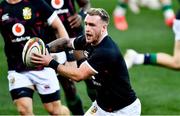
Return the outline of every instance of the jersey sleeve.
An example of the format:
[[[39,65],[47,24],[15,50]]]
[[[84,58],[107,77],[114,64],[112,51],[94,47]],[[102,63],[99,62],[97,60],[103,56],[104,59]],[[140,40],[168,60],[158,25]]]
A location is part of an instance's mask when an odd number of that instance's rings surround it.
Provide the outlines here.
[[[83,35],[78,37],[73,41],[72,45],[74,49],[79,50],[84,50],[87,45],[86,42],[85,35]]]
[[[45,21],[47,21],[49,25],[51,25],[53,21],[57,16],[58,18],[57,14],[49,4],[43,0],[37,0],[40,2],[37,4],[41,5],[39,7],[42,13],[41,14],[43,18],[44,16],[44,19],[48,19]]]
[[[108,65],[109,65],[113,58],[113,54],[110,53],[110,50],[98,50],[94,52],[87,60],[87,62],[89,65],[93,70],[93,71],[98,73],[106,69],[108,69]]]

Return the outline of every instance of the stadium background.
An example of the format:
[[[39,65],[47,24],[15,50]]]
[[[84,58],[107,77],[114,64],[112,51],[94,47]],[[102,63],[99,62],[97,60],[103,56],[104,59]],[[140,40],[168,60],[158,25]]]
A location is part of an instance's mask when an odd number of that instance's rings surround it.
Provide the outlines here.
[[[123,33],[119,31],[114,28],[113,21],[112,12],[118,0],[91,0],[92,7],[100,7],[104,8],[108,11],[111,16],[111,21],[109,27],[109,33],[119,46],[123,54],[127,48],[131,48],[137,50],[141,52],[165,52],[171,54],[173,53],[174,37],[173,33],[171,29],[165,26],[163,18],[162,10],[153,11],[146,8],[141,8],[141,13],[137,15],[133,14],[129,9],[127,12],[127,19],[129,23],[129,29]],[[168,69],[162,67],[144,66],[136,66],[129,70],[132,85],[136,92],[142,103],[142,115],[176,115],[180,114],[180,107],[179,109],[180,103],[180,72]],[[3,39],[0,39],[0,115],[6,115],[4,114],[13,115],[18,114],[13,104],[10,96],[8,91],[7,72],[7,64],[3,49],[4,44]],[[86,89],[84,82],[80,82],[76,84],[80,95],[83,102],[84,108],[86,111],[91,104],[90,100],[87,96]],[[42,104],[36,92],[34,98],[34,111],[36,115],[42,115],[47,113],[42,106]],[[179,6],[177,0],[173,0],[173,7],[176,13]],[[64,98],[63,91],[62,94],[62,102],[65,103]]]

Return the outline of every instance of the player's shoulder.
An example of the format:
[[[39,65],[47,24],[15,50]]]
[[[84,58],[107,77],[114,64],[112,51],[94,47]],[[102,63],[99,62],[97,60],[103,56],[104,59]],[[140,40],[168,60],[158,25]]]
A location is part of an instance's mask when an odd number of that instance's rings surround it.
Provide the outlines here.
[[[96,49],[95,51],[98,56],[106,58],[111,58],[115,57],[115,53],[112,49],[106,48],[99,48],[101,49]]]
[[[45,0],[27,0],[27,2],[30,2],[34,5],[40,6],[44,4],[47,4]]]
[[[97,49],[96,50],[96,51],[105,55],[112,56],[116,54],[118,50],[116,46],[111,42],[109,41],[105,41],[107,42],[102,45],[100,45],[102,46]]]
[[[7,2],[3,0],[3,1],[0,2],[0,16],[4,14],[3,13],[7,4]]]
[[[1,7],[5,6],[6,2],[6,0],[5,2],[4,0],[0,2],[0,7]]]

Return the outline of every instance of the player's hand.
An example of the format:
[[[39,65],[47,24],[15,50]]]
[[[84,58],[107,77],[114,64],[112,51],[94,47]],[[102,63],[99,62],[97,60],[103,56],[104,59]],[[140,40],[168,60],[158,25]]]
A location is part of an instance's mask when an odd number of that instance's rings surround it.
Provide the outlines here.
[[[34,53],[31,57],[31,62],[38,66],[48,66],[51,60],[53,59],[51,55],[47,52],[46,51],[46,55],[36,54]]]
[[[82,22],[82,17],[78,14],[77,13],[73,15],[68,18],[68,20],[70,24],[71,28],[76,28],[80,26]]]

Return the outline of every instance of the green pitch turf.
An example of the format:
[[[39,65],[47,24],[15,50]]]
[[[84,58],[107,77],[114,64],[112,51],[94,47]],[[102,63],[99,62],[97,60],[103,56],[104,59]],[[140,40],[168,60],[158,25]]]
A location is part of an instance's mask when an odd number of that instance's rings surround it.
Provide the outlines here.
[[[127,19],[129,23],[129,29],[123,33],[119,31],[114,28],[113,21],[112,12],[116,4],[117,0],[91,0],[93,7],[100,7],[104,8],[108,11],[111,16],[111,21],[109,27],[109,35],[111,35],[114,40],[119,46],[123,54],[127,48],[131,48],[136,50],[140,52],[165,52],[171,54],[173,53],[174,36],[172,30],[164,25],[163,15],[161,10],[155,11],[144,8],[141,9],[141,13],[136,15],[129,10],[127,12]],[[136,66],[129,70],[131,82],[134,89],[142,104],[142,115],[180,115],[180,107],[179,109],[180,103],[180,72],[168,69],[162,67],[146,66]],[[1,59],[0,66],[0,115],[8,114],[9,115],[13,115],[18,114],[12,101],[8,91],[7,72],[7,67],[6,58],[3,51],[3,46],[4,44],[2,39],[0,39],[0,61]],[[76,84],[78,91],[83,102],[85,112],[91,104],[90,100],[87,96],[86,87],[83,81]],[[36,92],[35,94],[34,99],[34,110],[35,114],[42,115],[47,115],[47,113],[42,106],[42,104]],[[179,6],[176,0],[173,0],[173,6],[176,12]],[[62,103],[65,104],[64,95],[62,91]]]

